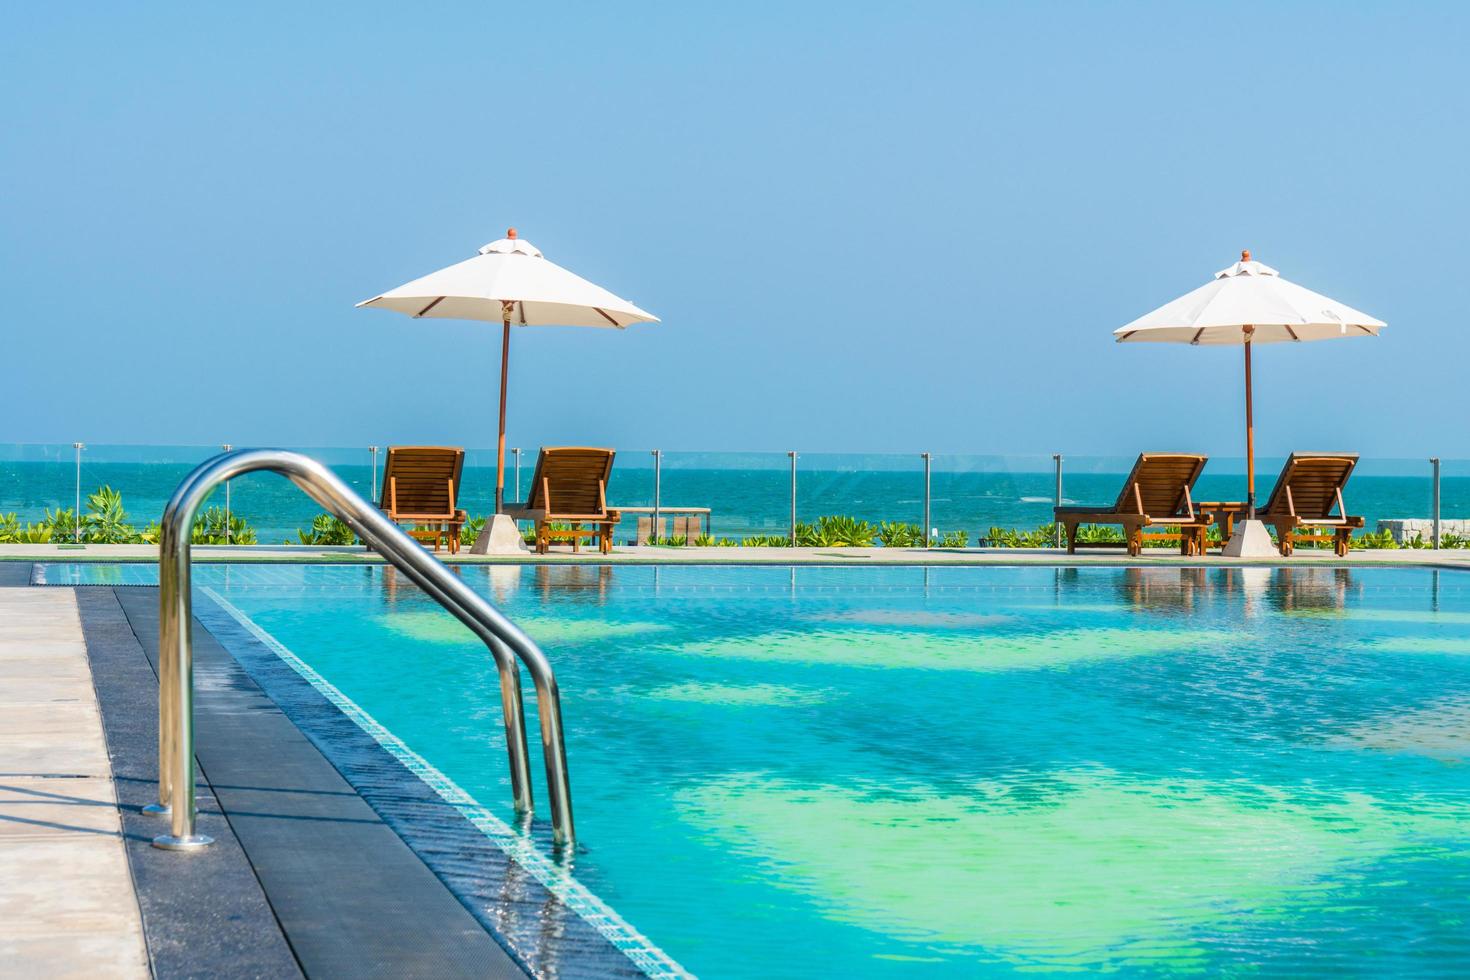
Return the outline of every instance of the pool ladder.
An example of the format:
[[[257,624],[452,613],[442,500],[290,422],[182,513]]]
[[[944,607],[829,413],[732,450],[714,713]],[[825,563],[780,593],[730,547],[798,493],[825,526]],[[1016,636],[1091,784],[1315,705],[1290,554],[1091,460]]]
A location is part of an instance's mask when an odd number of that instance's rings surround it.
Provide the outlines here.
[[[154,846],[183,851],[208,845],[212,839],[196,832],[193,728],[191,534],[197,512],[211,491],[220,483],[252,472],[271,471],[287,477],[324,509],[345,522],[365,544],[397,568],[485,642],[498,670],[514,807],[523,816],[534,811],[518,659],[527,666],[535,686],[555,844],[568,845],[575,839],[558,688],[550,662],[535,642],[493,606],[321,463],[301,454],[279,450],[257,449],[223,453],[204,462],[186,477],[165,507],[159,541],[159,796],[148,812],[170,815],[170,833],[154,838]]]

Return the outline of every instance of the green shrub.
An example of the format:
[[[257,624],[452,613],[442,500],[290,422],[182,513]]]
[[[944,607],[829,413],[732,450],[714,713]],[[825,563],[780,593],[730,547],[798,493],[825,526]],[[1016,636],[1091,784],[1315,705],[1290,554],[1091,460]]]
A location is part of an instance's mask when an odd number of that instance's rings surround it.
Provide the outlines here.
[[[788,537],[783,535],[754,535],[741,538],[740,545],[744,547],[787,547],[790,542]]]
[[[191,544],[229,544],[248,545],[256,543],[256,533],[246,520],[237,514],[230,514],[227,519],[225,509],[218,507],[211,507],[196,517],[191,533]],[[228,541],[226,534],[228,527]]]
[[[49,529],[51,537],[58,541],[73,541],[79,539],[79,532],[78,519],[75,511],[70,508],[59,508],[54,512],[48,508],[43,519],[39,524]]]
[[[0,515],[0,543],[48,543],[52,538],[52,529],[46,524],[21,523],[14,512]]]
[[[16,539],[17,543],[39,544],[51,542],[53,535],[52,528],[44,523],[37,524],[27,523],[24,528],[19,530]]]
[[[1355,536],[1351,539],[1350,546],[1355,549],[1395,549],[1399,546],[1394,540],[1392,534],[1385,529],[1380,531],[1365,532],[1361,535]]]
[[[87,514],[82,517],[82,540],[91,543],[113,544],[138,542],[139,536],[132,526],[128,523],[120,492],[114,490],[106,484],[87,497]]]
[[[946,532],[942,536],[935,540],[934,545],[941,548],[965,548],[968,544],[968,532],[961,530]]]
[[[847,516],[824,516],[817,518],[816,533],[820,547],[872,547],[875,531],[874,527],[866,521]]]
[[[315,516],[309,528],[297,532],[299,543],[304,545],[337,546],[354,544],[356,536],[348,525],[334,515],[323,513]]]
[[[898,548],[907,547],[918,547],[924,545],[924,533],[922,528],[915,524],[904,522],[890,522],[884,521],[879,524],[877,532],[877,540],[881,546]]]
[[[460,530],[459,538],[462,546],[472,546],[487,522],[485,517],[474,517],[467,520]]]
[[[706,533],[702,533],[693,540],[693,546],[698,547],[711,547],[716,546],[716,539],[712,536]]]

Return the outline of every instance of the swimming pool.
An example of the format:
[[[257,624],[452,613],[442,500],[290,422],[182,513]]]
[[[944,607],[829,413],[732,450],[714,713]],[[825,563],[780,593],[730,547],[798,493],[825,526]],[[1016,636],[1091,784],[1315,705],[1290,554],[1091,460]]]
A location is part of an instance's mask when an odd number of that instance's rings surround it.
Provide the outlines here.
[[[1139,974],[1245,972],[1272,975],[1463,973],[1470,964],[1470,802],[1470,578],[1426,569],[920,568],[614,567],[610,566],[462,566],[466,580],[505,608],[551,655],[561,683],[578,832],[575,877],[691,972],[707,976],[1001,975],[1107,969]],[[478,641],[389,568],[327,566],[198,566],[195,584],[259,627],[457,785],[509,820],[496,674]],[[150,566],[48,566],[47,581],[153,578]]]

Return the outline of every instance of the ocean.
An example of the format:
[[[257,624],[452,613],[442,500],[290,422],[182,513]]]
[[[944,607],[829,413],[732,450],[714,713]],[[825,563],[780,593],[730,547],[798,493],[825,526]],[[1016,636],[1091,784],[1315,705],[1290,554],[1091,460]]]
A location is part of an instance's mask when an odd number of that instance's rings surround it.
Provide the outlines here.
[[[661,506],[711,507],[713,534],[730,537],[786,533],[791,507],[791,462],[785,453],[665,453],[659,482]],[[935,456],[930,481],[931,525],[943,533],[964,529],[975,542],[993,526],[1029,530],[1050,521],[1056,482],[1050,457]],[[850,515],[865,520],[923,522],[924,466],[918,454],[803,454],[797,461],[797,517],[805,522],[829,514]],[[204,448],[110,447],[82,454],[81,497],[106,484],[121,492],[130,520],[139,528],[159,518],[167,499],[191,468],[210,454]],[[71,447],[11,447],[0,453],[0,514],[15,512],[22,521],[39,521],[49,508],[74,506],[77,476]],[[1363,462],[1344,493],[1349,512],[1366,516],[1370,530],[1377,519],[1431,516],[1432,469],[1426,461],[1383,460]],[[255,527],[260,544],[292,541],[321,509],[286,480],[273,474],[254,474],[231,482],[230,507]],[[1063,463],[1065,502],[1111,504],[1132,461],[1124,458],[1070,457]],[[608,491],[613,506],[652,506],[655,480],[650,452],[621,452]],[[468,453],[460,504],[474,516],[493,510],[495,470],[491,452]],[[1240,460],[1212,462],[1196,486],[1195,499],[1243,499],[1245,482]],[[304,450],[324,462],[366,497],[373,487],[371,456],[363,450]],[[1442,515],[1445,520],[1470,518],[1470,465],[1447,466],[1442,482]],[[1258,499],[1265,500],[1282,461],[1262,459],[1258,466]],[[523,490],[530,482],[535,454],[525,452],[520,475]],[[515,499],[513,466],[507,463],[507,499]],[[222,488],[209,505],[224,505]]]

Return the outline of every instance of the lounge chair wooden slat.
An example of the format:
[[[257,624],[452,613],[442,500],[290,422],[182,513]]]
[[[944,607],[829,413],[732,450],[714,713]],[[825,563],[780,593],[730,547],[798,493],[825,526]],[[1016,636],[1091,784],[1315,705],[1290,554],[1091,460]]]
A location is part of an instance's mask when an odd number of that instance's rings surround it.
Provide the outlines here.
[[[1276,526],[1279,548],[1283,556],[1292,555],[1296,541],[1319,540],[1326,536],[1305,533],[1300,529],[1330,527],[1334,529],[1332,537],[1336,554],[1344,558],[1349,550],[1352,529],[1364,526],[1364,517],[1346,514],[1342,507],[1342,492],[1358,460],[1357,454],[1294,453],[1287,461],[1264,507],[1257,514],[1262,520]]]
[[[458,553],[460,532],[467,518],[466,512],[457,508],[457,496],[461,484],[464,450],[456,447],[413,447],[389,446],[387,454],[379,506],[394,522],[414,525],[407,533],[419,540],[432,543],[436,552],[443,540],[451,553]]]
[[[545,447],[540,451],[532,476],[529,496],[526,502],[506,505],[506,512],[515,518],[534,522],[537,551],[545,554],[553,540],[570,540],[574,551],[578,551],[581,537],[596,537],[603,555],[611,552],[613,529],[620,520],[620,514],[606,506],[606,490],[615,455],[612,449],[586,447]],[[552,528],[555,523],[570,524],[570,529]]]
[[[1144,454],[1139,456],[1123,485],[1113,507],[1067,505],[1055,508],[1055,519],[1066,529],[1068,553],[1075,553],[1077,529],[1081,524],[1115,524],[1124,527],[1129,555],[1140,555],[1144,539],[1179,539],[1182,554],[1190,555],[1203,553],[1205,524],[1192,506],[1190,492],[1208,458],[1190,454]],[[1177,526],[1180,531],[1166,534],[1144,533],[1144,528],[1157,525]]]

